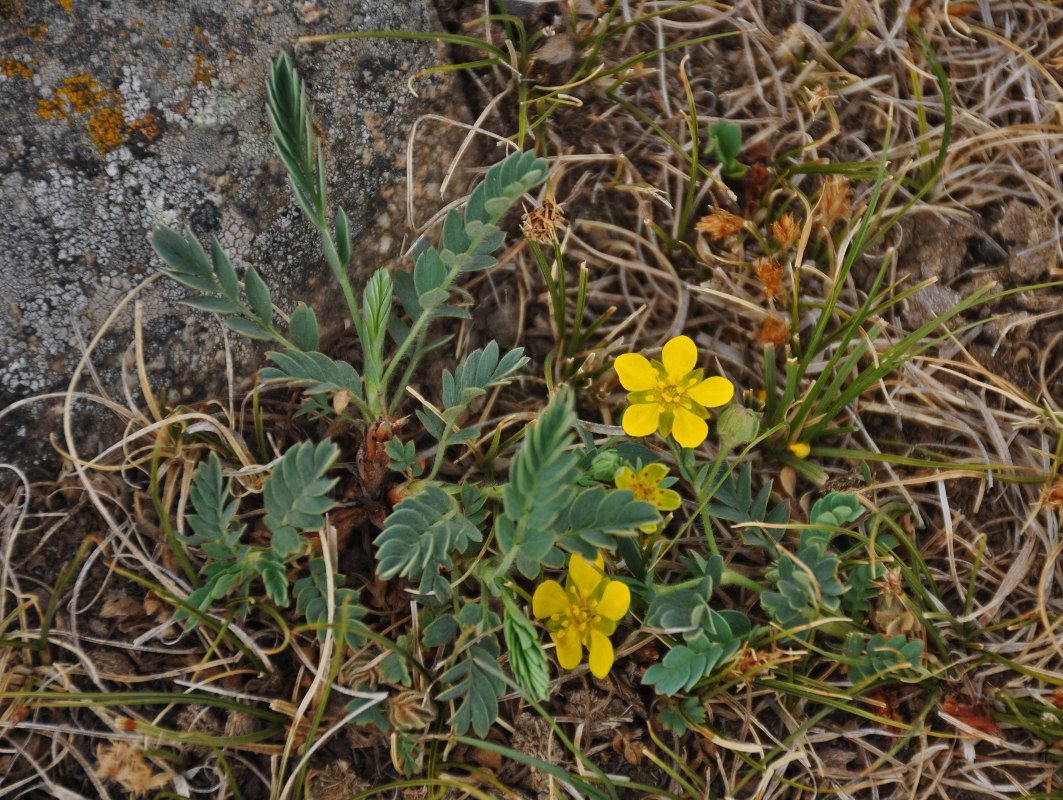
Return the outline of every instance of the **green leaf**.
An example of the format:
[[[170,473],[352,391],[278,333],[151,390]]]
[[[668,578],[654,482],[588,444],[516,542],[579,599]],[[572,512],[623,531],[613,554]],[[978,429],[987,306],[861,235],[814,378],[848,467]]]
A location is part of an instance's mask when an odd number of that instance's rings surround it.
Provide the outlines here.
[[[217,239],[213,237],[211,255],[215,274],[225,296],[231,300],[235,300],[239,293],[239,282],[231,261],[221,247]]]
[[[386,520],[384,529],[374,541],[377,551],[377,574],[386,581],[398,575],[418,583],[422,601],[436,606],[446,602],[450,595],[450,584],[440,572],[450,570],[453,566],[452,555],[464,552],[472,543],[482,541],[482,535],[475,524],[462,512],[454,498],[438,486],[427,484],[419,494],[404,499]]]
[[[830,528],[842,527],[860,518],[865,512],[856,495],[849,493],[831,492],[816,502],[812,507],[809,517],[810,524]]]
[[[268,597],[277,605],[281,607],[287,607],[289,603],[288,586],[288,580],[285,565],[271,550],[262,552],[258,564],[258,570],[262,577]]]
[[[525,438],[512,463],[509,482],[503,489],[503,512],[496,523],[496,534],[503,556],[516,563],[518,570],[529,579],[539,575],[541,561],[553,547],[559,532],[558,522],[575,497],[575,483],[579,476],[577,465],[578,458],[571,448],[575,418],[572,395],[565,387],[551,400],[535,422],[528,427]]]
[[[282,559],[292,555],[299,549],[298,531],[318,531],[324,524],[324,514],[334,506],[334,501],[326,495],[337,480],[326,478],[325,474],[339,454],[338,446],[326,439],[315,447],[311,441],[289,448],[264,484],[263,495],[266,514],[263,522],[273,535],[273,549]]]
[[[547,657],[539,642],[536,629],[508,594],[502,593],[504,603],[503,630],[512,672],[518,684],[531,697],[538,700],[546,700],[549,696],[549,677]]]
[[[209,313],[228,314],[235,314],[242,313],[243,309],[237,304],[223,298],[211,295],[201,295],[186,298],[181,301],[182,304],[195,309]]]
[[[459,632],[459,625],[452,614],[442,614],[422,630],[422,642],[425,647],[432,648],[439,647],[452,641],[456,638]]]
[[[703,724],[705,720],[705,710],[697,697],[690,697],[680,701],[666,700],[658,714],[658,720],[664,728],[677,735],[682,735],[689,730],[691,722],[697,725]]]
[[[231,317],[225,320],[226,326],[231,330],[249,339],[267,341],[273,338],[269,330],[262,325],[259,321],[249,319],[242,317]]]
[[[248,267],[245,277],[245,290],[251,307],[257,317],[265,327],[269,327],[273,313],[272,304],[269,289],[253,267]]]
[[[319,330],[316,315],[312,309],[304,303],[300,303],[290,317],[289,330],[294,343],[301,351],[316,351],[319,344]]]
[[[498,699],[505,690],[505,682],[498,673],[497,660],[500,651],[495,637],[485,637],[466,648],[462,653],[462,659],[440,676],[440,683],[447,687],[436,697],[440,702],[459,701],[458,706],[449,721],[459,735],[465,733],[471,726],[478,736],[486,737],[498,715]]]
[[[345,266],[350,262],[352,255],[352,247],[349,223],[348,217],[341,207],[337,212],[336,217],[336,238],[337,252],[341,265]]]
[[[660,513],[652,503],[636,500],[630,490],[606,489],[600,485],[582,490],[565,511],[565,515],[559,522],[565,526],[566,543],[571,543],[573,539],[582,540],[585,544],[582,553],[593,558],[595,549],[616,547],[616,536],[635,536],[641,527],[660,521]]]
[[[926,672],[920,665],[922,654],[922,642],[918,640],[907,641],[902,634],[887,639],[880,634],[874,634],[864,647],[863,637],[857,634],[852,634],[845,645],[850,659],[848,670],[849,678],[853,684],[861,684],[886,677],[893,679],[919,679],[926,676]]]

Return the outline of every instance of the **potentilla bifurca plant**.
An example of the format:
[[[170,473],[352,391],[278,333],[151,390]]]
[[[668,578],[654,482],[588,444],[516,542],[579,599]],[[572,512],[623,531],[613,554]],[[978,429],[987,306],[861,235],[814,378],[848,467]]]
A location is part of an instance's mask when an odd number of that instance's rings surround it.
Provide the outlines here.
[[[549,698],[554,675],[585,668],[603,680],[623,655],[618,648],[634,630],[657,634],[665,656],[645,672],[644,681],[663,696],[689,695],[728,675],[738,651],[778,640],[808,641],[824,617],[850,616],[848,658],[871,674],[908,668],[891,640],[869,653],[855,630],[877,572],[851,555],[844,566],[831,541],[860,519],[861,508],[839,500],[815,508],[795,554],[782,540],[786,507],[769,504],[770,486],[753,495],[745,455],[776,430],[760,431],[758,413],[734,402],[735,386],[723,376],[705,377],[694,341],[683,335],[664,343],[659,362],[637,352],[620,355],[613,366],[629,402],[621,422],[626,436],[596,442],[577,421],[575,393],[561,384],[519,438],[505,483],[440,478],[446,459],[482,434],[466,413],[479,398],[518,379],[530,363],[520,347],[504,353],[494,340],[442,373],[440,404],[425,403],[405,422],[407,390],[431,353],[453,344],[439,324],[470,318],[462,279],[494,267],[506,235],[499,222],[527,192],[549,178],[547,162],[531,153],[513,152],[489,169],[463,207],[447,212],[436,247],[423,242],[413,249],[413,269],[375,272],[359,298],[346,275],[353,247],[345,211],[328,207],[323,159],[302,82],[287,56],[279,58],[270,75],[268,109],[275,142],[301,209],[317,230],[361,349],[360,364],[338,360],[322,351],[317,315],[301,303],[283,323],[265,282],[252,265],[240,277],[216,240],[207,251],[191,233],[158,228],[152,240],[169,276],[194,292],[184,303],[221,316],[232,331],[276,345],[259,377],[264,386],[299,390],[303,416],[357,430],[362,446],[347,456],[328,438],[283,445],[263,457],[264,481],[241,481],[247,470],[217,441],[192,482],[190,530],[179,539],[191,569],[176,605],[188,629],[230,614],[246,619],[265,601],[273,605],[260,624],[292,614],[325,645],[343,648],[344,664],[333,677],[354,697],[347,705],[351,724],[375,725],[390,736],[393,763],[409,774],[422,768],[426,735],[444,724],[454,737],[486,737],[499,714],[499,698],[515,689],[531,704]],[[348,505],[377,506],[399,496],[373,539],[376,579],[397,582],[412,611],[406,626],[381,634],[355,588],[371,576],[343,576],[328,534],[342,477],[359,476]],[[772,568],[755,578],[725,566],[714,534],[721,521],[739,523],[748,544],[768,550]],[[772,624],[755,625],[742,611],[714,608],[713,592],[725,586],[757,593]],[[680,556],[678,571],[664,556],[700,519],[705,547]],[[666,703],[664,720],[674,731],[699,721],[697,703]],[[716,454],[703,464],[712,408],[718,410]],[[250,540],[246,519],[259,515],[267,537]]]

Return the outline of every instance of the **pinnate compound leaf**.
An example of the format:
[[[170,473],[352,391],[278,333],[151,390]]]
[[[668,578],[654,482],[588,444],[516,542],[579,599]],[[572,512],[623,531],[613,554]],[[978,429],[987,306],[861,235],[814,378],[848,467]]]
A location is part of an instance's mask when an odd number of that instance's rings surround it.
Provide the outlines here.
[[[635,500],[632,492],[628,490],[608,489],[598,486],[582,490],[564,513],[560,521],[565,528],[566,544],[592,560],[596,555],[595,550],[601,548],[613,548],[616,544],[616,537],[635,536],[642,526],[657,523],[660,519],[659,511],[652,503]]]
[[[305,616],[308,623],[319,625],[317,634],[320,641],[325,641],[328,618],[328,585],[324,559],[314,557],[309,564],[310,574],[295,582],[294,590],[297,611]],[[361,647],[365,640],[359,632],[365,628],[362,622],[367,613],[359,604],[359,597],[356,591],[342,586],[346,577],[334,573],[334,587],[333,600],[335,612],[332,627],[337,633],[342,626],[346,629],[346,641],[351,648]]]
[[[168,227],[159,225],[153,232],[151,241],[154,249],[168,266],[163,272],[172,279],[193,290],[210,293],[220,293],[223,288],[216,278],[213,269],[205,251],[190,229],[186,229],[185,236]]]
[[[549,698],[549,674],[546,655],[539,642],[536,629],[508,594],[503,594],[504,605],[503,624],[503,631],[512,672],[518,684],[534,699],[545,700]]]
[[[485,348],[472,351],[455,370],[453,374],[448,370],[444,370],[442,380],[443,388],[442,397],[445,408],[464,407],[493,387],[505,384],[512,375],[528,363],[529,359],[523,355],[523,348],[515,348],[499,358],[499,346],[493,339]]]
[[[266,515],[263,522],[273,535],[273,549],[283,558],[293,555],[300,547],[299,532],[319,530],[324,524],[324,514],[334,506],[335,501],[326,495],[337,481],[324,476],[339,454],[338,447],[327,438],[316,446],[311,441],[294,446],[286,452],[265,483],[263,493]]]
[[[660,662],[651,666],[646,672],[642,682],[647,685],[654,685],[659,694],[670,696],[682,691],[689,691],[702,679],[719,666],[734,656],[740,646],[740,642],[734,641],[723,644],[711,642],[706,639],[699,639],[688,645],[678,645],[670,650]]]
[[[566,388],[554,397],[529,429],[512,463],[509,480],[503,490],[503,513],[499,516],[496,528],[498,543],[504,555],[516,548],[515,564],[528,579],[538,577],[542,560],[553,547],[557,537],[559,519],[575,497],[575,482],[579,474],[577,467],[578,458],[571,448],[575,418],[572,395]]]
[[[197,472],[190,491],[190,498],[196,511],[186,518],[195,535],[182,537],[187,544],[202,545],[206,543],[220,543],[231,546],[237,542],[244,529],[244,525],[232,530],[232,521],[238,507],[238,501],[230,497],[230,482],[223,481],[220,459],[214,451]]]
[[[441,702],[458,701],[457,708],[449,721],[458,735],[462,735],[471,727],[479,737],[486,737],[498,714],[498,699],[505,690],[505,683],[498,670],[497,661],[500,651],[495,637],[486,637],[473,643],[462,652],[461,660],[440,676],[440,683],[447,687],[436,698]]]
[[[435,605],[443,604],[450,596],[449,581],[439,572],[453,567],[452,555],[464,552],[472,543],[482,541],[482,535],[475,524],[464,514],[454,498],[438,486],[428,485],[418,494],[403,500],[386,520],[384,529],[374,541],[377,551],[377,575],[386,580],[400,575],[418,583],[423,602]]]
[[[361,398],[363,394],[361,377],[353,366],[344,361],[337,361],[317,351],[301,352],[289,350],[281,352],[269,351],[268,356],[278,367],[266,367],[259,373],[263,382],[283,382],[291,384],[306,384],[305,390],[307,394],[347,391],[353,396]]]

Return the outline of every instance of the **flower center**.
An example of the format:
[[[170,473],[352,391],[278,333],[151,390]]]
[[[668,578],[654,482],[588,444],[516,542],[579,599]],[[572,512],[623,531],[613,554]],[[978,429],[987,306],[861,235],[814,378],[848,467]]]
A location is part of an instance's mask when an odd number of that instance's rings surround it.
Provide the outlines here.
[[[590,603],[584,598],[577,595],[570,598],[572,602],[561,625],[562,630],[572,628],[576,630],[582,640],[586,640],[601,617],[596,612],[596,603]]]

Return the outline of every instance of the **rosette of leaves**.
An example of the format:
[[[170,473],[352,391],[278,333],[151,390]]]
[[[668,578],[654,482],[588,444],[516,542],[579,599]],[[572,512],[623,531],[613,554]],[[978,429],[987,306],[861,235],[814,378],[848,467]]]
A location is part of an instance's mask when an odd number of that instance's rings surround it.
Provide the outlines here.
[[[876,633],[866,643],[862,635],[853,633],[848,639],[846,645],[846,653],[849,657],[848,676],[854,685],[869,683],[883,679],[918,680],[925,676],[926,672],[920,665],[923,647],[922,641],[916,640],[907,640],[902,634],[888,638]]]

